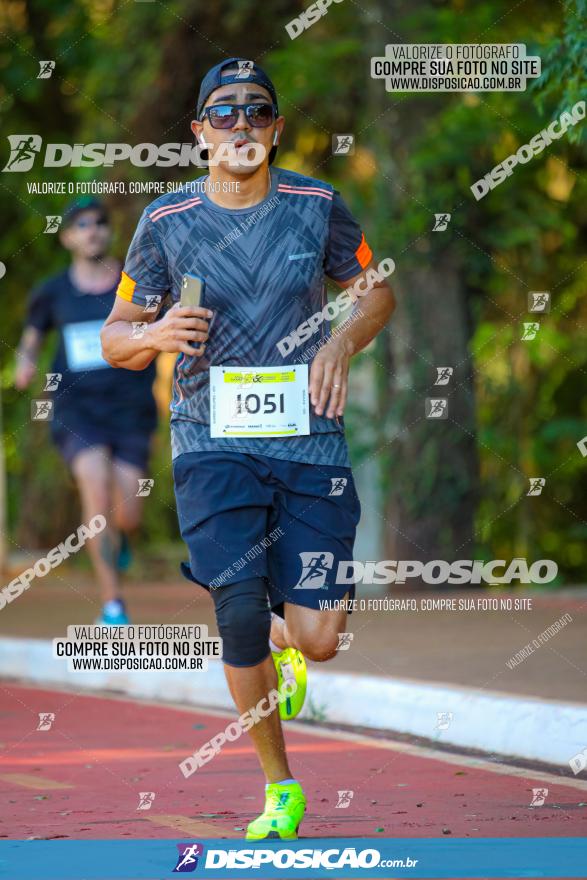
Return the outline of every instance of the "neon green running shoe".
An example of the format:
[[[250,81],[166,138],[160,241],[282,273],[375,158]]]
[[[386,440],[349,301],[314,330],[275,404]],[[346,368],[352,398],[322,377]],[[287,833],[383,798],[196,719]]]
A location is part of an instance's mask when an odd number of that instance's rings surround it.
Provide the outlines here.
[[[284,682],[296,682],[296,691],[278,704],[281,720],[291,720],[299,714],[304,704],[307,686],[307,672],[306,663],[303,655],[299,650],[289,647],[280,652],[271,652],[278,677],[278,689],[281,693]]]
[[[269,784],[266,788],[266,799],[264,812],[247,826],[246,840],[275,839],[293,840],[298,838],[298,829],[305,812],[306,800],[301,786],[297,782],[286,784]]]

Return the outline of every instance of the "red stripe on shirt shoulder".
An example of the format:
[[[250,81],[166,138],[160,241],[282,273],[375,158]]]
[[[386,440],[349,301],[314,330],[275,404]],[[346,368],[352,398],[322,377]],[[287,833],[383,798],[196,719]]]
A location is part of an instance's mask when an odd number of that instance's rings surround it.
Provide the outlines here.
[[[171,206],[167,205],[155,210],[149,217],[154,222],[167,215],[187,210],[202,203],[201,198],[193,198]]]
[[[332,201],[332,192],[318,187],[300,186],[292,186],[285,184],[278,184],[278,192],[302,195],[316,196],[326,198]]]

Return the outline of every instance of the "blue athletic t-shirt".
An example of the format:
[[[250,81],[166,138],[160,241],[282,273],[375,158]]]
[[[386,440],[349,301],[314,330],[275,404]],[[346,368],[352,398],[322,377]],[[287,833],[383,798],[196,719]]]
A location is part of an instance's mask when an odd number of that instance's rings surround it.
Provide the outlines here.
[[[155,373],[155,363],[142,372],[111,367],[101,356],[100,331],[114,304],[117,284],[100,294],[81,292],[72,281],[69,269],[39,284],[30,294],[25,324],[35,328],[42,334],[54,329],[58,334],[58,343],[51,370],[63,376],[54,391],[42,393],[54,399],[54,418],[51,424],[53,430],[63,427],[74,432],[88,425],[104,427],[122,431],[154,431],[157,420],[157,411],[152,389]]]
[[[227,450],[261,454],[287,460],[342,466],[350,466],[342,422],[310,413],[310,435],[278,438],[211,438],[209,424],[209,367],[220,365],[247,367],[311,363],[312,356],[304,356],[330,331],[327,320],[303,343],[284,356],[276,344],[327,304],[324,275],[344,282],[365,269],[372,255],[357,222],[331,184],[282,169],[270,168],[271,187],[265,200],[246,209],[230,209],[216,205],[203,190],[204,177],[153,201],[143,212],[128,252],[117,295],[143,307],[156,296],[179,302],[183,275],[200,275],[206,282],[201,304],[215,312],[205,353],[196,358],[180,353],[175,366],[171,411],[172,458],[186,452]]]

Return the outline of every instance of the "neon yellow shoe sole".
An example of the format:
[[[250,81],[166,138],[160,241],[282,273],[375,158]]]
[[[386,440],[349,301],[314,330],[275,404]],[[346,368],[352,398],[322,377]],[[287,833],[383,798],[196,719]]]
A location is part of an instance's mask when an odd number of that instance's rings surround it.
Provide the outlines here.
[[[271,784],[266,787],[266,799],[264,812],[247,826],[246,840],[274,839],[295,840],[298,836],[298,829],[305,813],[306,801],[302,788],[298,783],[292,783],[287,785]]]
[[[306,663],[303,655],[299,650],[289,647],[278,653],[271,652],[278,676],[278,688],[281,692],[284,682],[296,681],[296,691],[278,704],[281,720],[291,720],[299,714],[304,704],[307,687],[307,672]]]

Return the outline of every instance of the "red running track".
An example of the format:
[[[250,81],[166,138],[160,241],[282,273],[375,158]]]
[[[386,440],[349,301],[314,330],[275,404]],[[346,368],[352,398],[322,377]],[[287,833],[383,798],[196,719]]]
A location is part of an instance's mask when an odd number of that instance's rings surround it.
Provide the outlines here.
[[[139,702],[126,699],[33,688],[5,682],[0,685],[0,837],[14,839],[40,838],[101,839],[202,837],[209,838],[243,838],[245,825],[263,809],[263,780],[247,736],[226,745],[214,759],[185,780],[177,764],[220,731],[236,716]],[[301,837],[434,837],[587,836],[587,783],[580,781],[419,748],[400,743],[292,725],[285,728],[293,773],[303,784],[308,800],[307,814],[301,828]],[[549,788],[544,806],[530,807],[533,788]],[[149,810],[138,810],[139,792],[155,792]],[[56,715],[49,730],[37,730],[40,712]],[[347,808],[337,808],[338,790],[354,791]]]

